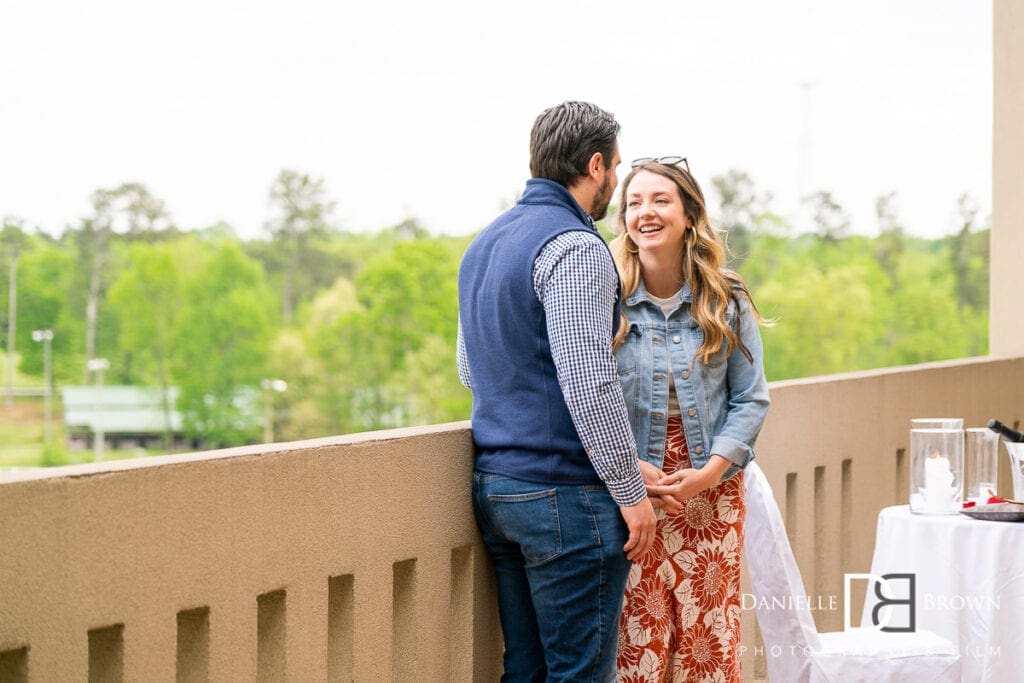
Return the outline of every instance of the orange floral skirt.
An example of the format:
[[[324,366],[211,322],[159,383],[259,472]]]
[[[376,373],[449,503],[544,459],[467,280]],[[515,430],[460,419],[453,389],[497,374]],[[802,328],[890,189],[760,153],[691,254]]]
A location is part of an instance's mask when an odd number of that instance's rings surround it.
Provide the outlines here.
[[[684,510],[675,515],[659,511],[656,543],[633,565],[628,579],[620,628],[617,662],[618,680],[629,682],[688,682],[742,683],[739,653],[740,639],[740,568],[745,514],[743,472],[684,502]],[[664,471],[668,473],[690,467],[686,441],[678,416],[668,420]]]

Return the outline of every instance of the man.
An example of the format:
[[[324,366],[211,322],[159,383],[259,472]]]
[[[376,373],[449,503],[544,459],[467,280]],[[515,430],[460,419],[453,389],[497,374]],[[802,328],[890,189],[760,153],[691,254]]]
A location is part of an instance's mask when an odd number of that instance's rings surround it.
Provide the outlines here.
[[[479,233],[467,249],[460,266],[458,363],[461,381],[473,391],[472,429],[476,455],[473,482],[474,514],[495,569],[500,614],[505,642],[503,681],[606,681],[614,679],[618,623],[630,562],[645,552],[654,538],[656,520],[640,471],[610,342],[619,322],[619,279],[609,251],[593,224],[604,216],[617,183],[619,125],[610,114],[589,103],[567,102],[543,111],[533,125],[530,143],[531,178],[516,205]]]

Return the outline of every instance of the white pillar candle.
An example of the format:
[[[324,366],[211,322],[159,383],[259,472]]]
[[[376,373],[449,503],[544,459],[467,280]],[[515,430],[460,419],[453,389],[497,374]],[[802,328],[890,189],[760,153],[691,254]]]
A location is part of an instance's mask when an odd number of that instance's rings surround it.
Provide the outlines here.
[[[936,454],[936,456],[925,458],[924,464],[925,468],[925,510],[930,513],[942,514],[951,512],[953,505],[953,495],[952,484],[954,479],[948,458]]]

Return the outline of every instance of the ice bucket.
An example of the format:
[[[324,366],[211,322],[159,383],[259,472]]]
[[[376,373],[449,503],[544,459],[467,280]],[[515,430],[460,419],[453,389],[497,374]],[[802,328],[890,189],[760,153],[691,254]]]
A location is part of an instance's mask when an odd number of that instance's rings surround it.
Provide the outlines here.
[[[1003,440],[1009,454],[1011,465],[1013,492],[1013,499],[1019,501],[1024,501],[1024,442],[1011,442]]]

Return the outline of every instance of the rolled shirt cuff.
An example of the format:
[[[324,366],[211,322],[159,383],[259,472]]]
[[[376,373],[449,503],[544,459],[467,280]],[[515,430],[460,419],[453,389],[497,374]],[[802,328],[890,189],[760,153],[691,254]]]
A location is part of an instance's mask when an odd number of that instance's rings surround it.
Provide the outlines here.
[[[713,440],[711,454],[719,455],[727,459],[739,467],[744,468],[754,456],[753,451],[747,444],[732,438],[718,434]]]

